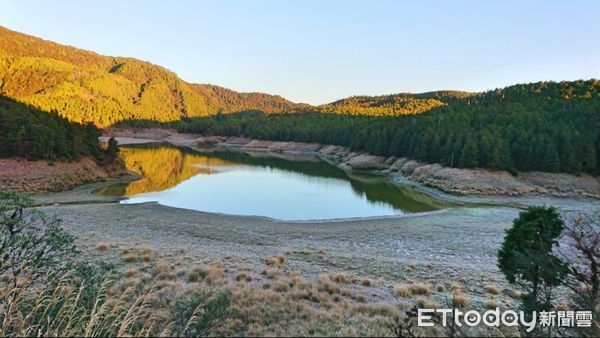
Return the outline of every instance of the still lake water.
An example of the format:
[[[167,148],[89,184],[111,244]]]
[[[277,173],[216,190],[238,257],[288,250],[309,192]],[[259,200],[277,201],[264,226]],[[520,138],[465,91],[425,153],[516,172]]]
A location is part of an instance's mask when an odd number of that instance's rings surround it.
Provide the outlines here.
[[[249,154],[237,151],[218,149],[200,149],[196,151],[160,144],[151,145],[121,146],[121,155],[129,169],[141,175],[142,179],[126,184],[103,189],[100,193],[129,197],[121,203],[138,203],[154,201],[167,206],[211,212],[240,215],[258,215],[284,220],[309,220],[394,215],[435,210],[446,207],[445,203],[408,188],[394,186],[381,176],[366,174],[348,173],[320,159],[260,153]]]

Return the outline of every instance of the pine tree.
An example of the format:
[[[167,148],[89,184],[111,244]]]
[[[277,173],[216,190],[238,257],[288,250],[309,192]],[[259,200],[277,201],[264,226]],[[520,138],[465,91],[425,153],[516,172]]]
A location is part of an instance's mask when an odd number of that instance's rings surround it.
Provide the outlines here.
[[[478,166],[479,162],[478,148],[476,143],[472,137],[468,137],[463,147],[461,156],[460,161],[460,166],[467,168],[473,168]]]
[[[551,172],[559,172],[560,170],[560,164],[558,152],[557,153],[556,148],[553,143],[549,143],[546,148],[545,154],[544,157],[543,167],[544,171]]]

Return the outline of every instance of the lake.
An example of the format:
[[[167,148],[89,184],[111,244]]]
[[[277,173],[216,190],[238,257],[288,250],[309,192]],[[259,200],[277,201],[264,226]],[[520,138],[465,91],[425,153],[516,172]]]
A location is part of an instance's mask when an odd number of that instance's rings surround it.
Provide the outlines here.
[[[120,153],[128,169],[141,175],[142,179],[123,185],[118,185],[103,189],[100,193],[127,197],[121,203],[140,203],[154,201],[167,206],[217,213],[264,216],[282,220],[310,220],[397,215],[435,210],[447,207],[446,203],[407,187],[400,187],[389,182],[387,178],[379,175],[347,172],[325,161],[315,157],[260,153],[247,153],[235,150],[215,149],[198,149],[180,148],[163,144],[120,146]]]

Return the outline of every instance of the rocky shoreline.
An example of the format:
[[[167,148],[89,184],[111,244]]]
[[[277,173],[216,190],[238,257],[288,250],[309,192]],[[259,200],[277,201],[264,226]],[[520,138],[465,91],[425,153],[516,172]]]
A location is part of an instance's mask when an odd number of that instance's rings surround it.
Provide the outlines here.
[[[389,176],[392,182],[403,184],[412,182],[457,196],[475,196],[534,197],[573,198],[589,198],[600,199],[600,178],[587,175],[578,176],[562,173],[529,172],[513,175],[505,171],[495,171],[483,169],[462,169],[445,167],[438,164],[429,164],[405,158],[375,156],[364,152],[358,152],[341,146],[312,143],[259,140],[242,137],[216,136],[202,136],[191,134],[181,134],[173,130],[154,128],[139,129],[121,128],[113,128],[105,131],[104,142],[111,136],[117,137],[120,144],[132,144],[154,142],[167,142],[177,146],[214,146],[237,149],[248,152],[263,152],[285,154],[318,156],[346,170],[369,171]]]
[[[536,172],[520,173],[516,176],[504,171],[493,171],[481,169],[461,169],[444,167],[438,164],[428,164],[405,158],[375,156],[362,152],[355,152],[345,147],[315,143],[287,142],[259,140],[240,137],[208,136],[194,139],[197,146],[210,145],[232,148],[238,148],[244,151],[282,153],[302,155],[315,155],[326,159],[346,170],[373,171],[389,175],[393,181],[401,182],[409,179],[429,187],[435,188],[448,193],[460,195],[473,195],[528,196],[581,197],[600,198],[600,179],[587,175],[576,176],[568,174],[559,174]]]

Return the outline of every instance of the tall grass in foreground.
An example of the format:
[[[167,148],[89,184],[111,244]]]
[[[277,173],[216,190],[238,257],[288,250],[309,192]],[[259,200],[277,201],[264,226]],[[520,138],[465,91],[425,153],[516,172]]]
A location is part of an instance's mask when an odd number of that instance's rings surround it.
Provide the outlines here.
[[[194,336],[210,334],[213,327],[227,317],[229,306],[229,295],[225,293],[195,292],[188,294],[176,301],[176,305],[165,308],[158,306],[161,295],[164,291],[157,286],[144,290],[132,285],[121,292],[111,289],[114,283],[111,279],[105,278],[97,285],[82,283],[78,285],[67,278],[55,282],[49,279],[42,283],[33,284],[27,281],[21,281],[16,285],[10,285],[0,291],[0,336],[78,336],[93,337],[116,336]]]

